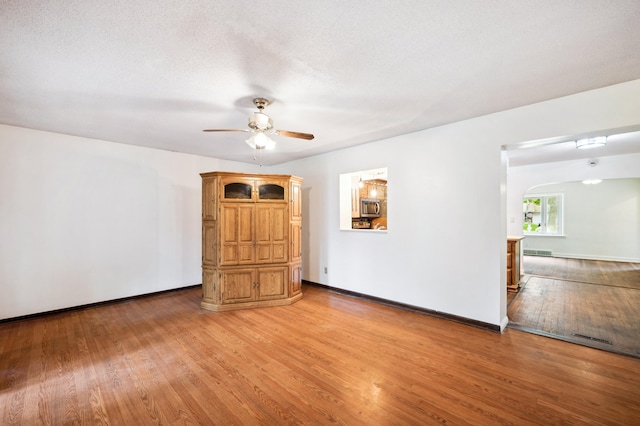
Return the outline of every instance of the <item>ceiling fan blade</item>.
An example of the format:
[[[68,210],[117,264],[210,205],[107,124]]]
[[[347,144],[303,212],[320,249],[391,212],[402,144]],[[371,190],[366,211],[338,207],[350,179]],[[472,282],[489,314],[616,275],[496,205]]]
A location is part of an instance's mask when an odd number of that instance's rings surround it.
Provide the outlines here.
[[[314,139],[314,135],[312,134],[297,132],[282,130],[276,130],[276,134],[277,134],[281,136],[290,137],[308,140],[312,140]]]
[[[205,132],[250,132],[250,130],[246,129],[206,129],[202,131]]]

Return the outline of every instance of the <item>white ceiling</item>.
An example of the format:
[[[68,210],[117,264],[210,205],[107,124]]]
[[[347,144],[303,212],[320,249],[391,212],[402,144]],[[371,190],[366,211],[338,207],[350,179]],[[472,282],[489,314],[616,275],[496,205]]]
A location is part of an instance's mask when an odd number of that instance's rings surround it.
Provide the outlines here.
[[[525,1],[499,0],[405,1],[401,0],[351,1],[139,0],[130,2],[51,0],[0,0],[0,123],[5,124],[238,161],[254,162],[251,150],[244,142],[246,133],[202,133],[206,128],[246,128],[254,97],[261,96],[274,101],[266,110],[278,129],[314,133],[314,141],[276,137],[277,149],[264,154],[263,164],[278,163],[640,78],[640,2],[636,0],[553,0]]]
[[[640,153],[640,125],[630,128],[613,131],[602,131],[592,135],[580,135],[576,137],[561,137],[545,140],[524,142],[507,150],[510,167],[553,162],[597,158],[602,157]],[[593,136],[607,136],[607,144],[603,147],[588,149],[577,149],[576,140]]]

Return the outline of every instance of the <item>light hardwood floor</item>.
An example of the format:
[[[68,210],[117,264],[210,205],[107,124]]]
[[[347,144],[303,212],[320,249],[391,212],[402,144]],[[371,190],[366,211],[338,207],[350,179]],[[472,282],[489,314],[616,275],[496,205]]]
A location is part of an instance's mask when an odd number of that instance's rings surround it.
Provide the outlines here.
[[[304,286],[304,299],[290,306],[217,313],[199,309],[201,289],[194,288],[40,317],[0,323],[0,424],[110,424],[114,425],[179,424],[252,424],[261,425],[302,424],[388,425],[393,424],[546,424],[634,424],[640,417],[640,360],[508,329],[501,334],[347,296],[316,287]]]

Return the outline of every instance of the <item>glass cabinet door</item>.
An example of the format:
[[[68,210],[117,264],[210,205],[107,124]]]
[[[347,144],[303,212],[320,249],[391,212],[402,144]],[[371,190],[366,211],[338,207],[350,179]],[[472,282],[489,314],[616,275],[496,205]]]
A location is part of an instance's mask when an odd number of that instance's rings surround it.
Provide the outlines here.
[[[259,200],[285,200],[285,188],[277,184],[268,183],[264,184],[260,184],[258,188],[258,196]]]
[[[224,185],[224,199],[248,200],[252,200],[252,192],[253,188],[251,184],[239,182],[233,182]]]
[[[287,202],[288,188],[288,181],[281,182],[279,179],[258,179],[230,177],[224,177],[221,182],[221,189],[223,196],[223,200],[235,202]]]

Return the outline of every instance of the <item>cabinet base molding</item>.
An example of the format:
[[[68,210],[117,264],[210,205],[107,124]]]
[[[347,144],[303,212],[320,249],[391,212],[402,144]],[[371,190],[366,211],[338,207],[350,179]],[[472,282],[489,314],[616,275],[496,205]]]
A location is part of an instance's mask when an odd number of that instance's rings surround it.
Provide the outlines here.
[[[241,303],[227,304],[217,304],[208,302],[203,300],[201,303],[201,308],[205,310],[216,312],[223,312],[243,309],[267,307],[284,306],[293,304],[302,298],[304,294],[300,293],[292,297],[284,299],[277,299],[266,301],[258,301]]]

